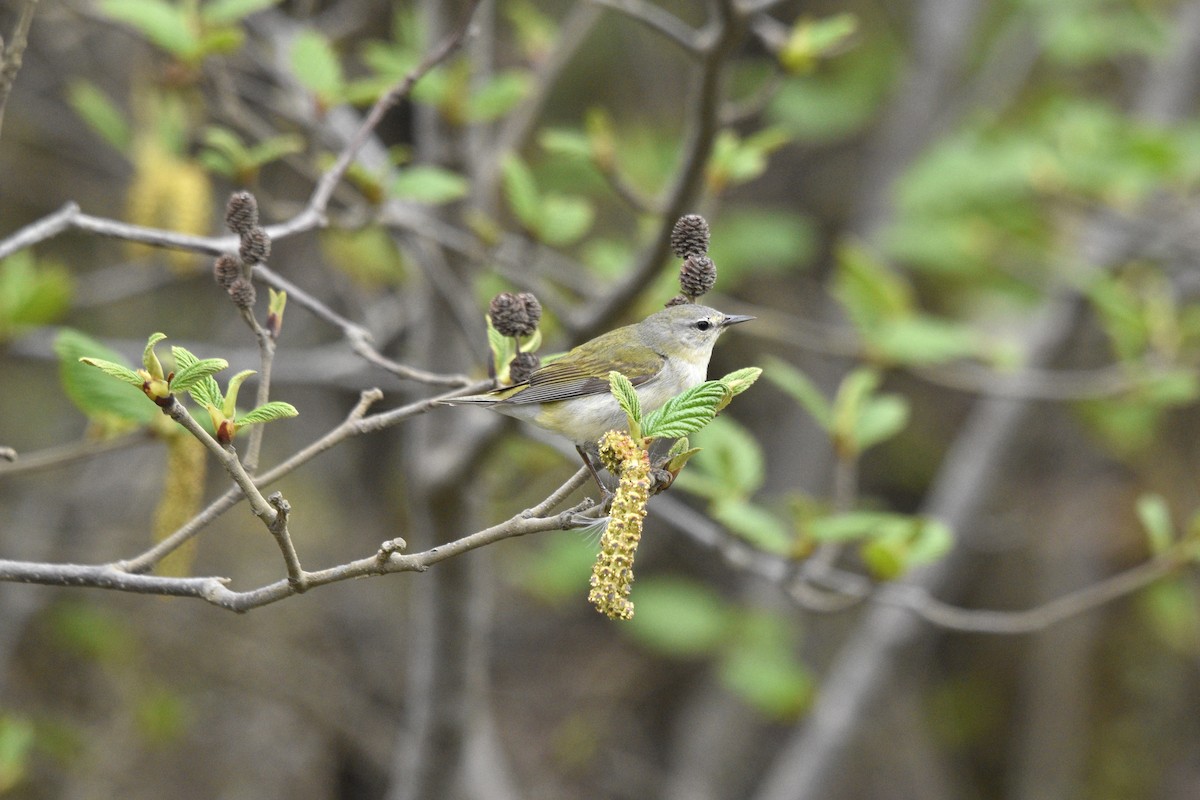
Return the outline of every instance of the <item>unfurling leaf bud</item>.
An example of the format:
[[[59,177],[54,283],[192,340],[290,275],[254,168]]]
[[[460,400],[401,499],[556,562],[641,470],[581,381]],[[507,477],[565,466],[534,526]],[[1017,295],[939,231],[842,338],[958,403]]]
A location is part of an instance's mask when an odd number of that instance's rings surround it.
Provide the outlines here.
[[[694,298],[701,296],[713,288],[716,280],[716,267],[712,260],[704,255],[693,255],[687,257],[684,261],[680,271],[680,286],[683,294],[689,297]]]
[[[214,277],[217,283],[225,289],[229,289],[233,282],[242,276],[242,266],[238,258],[229,254],[223,254],[216,259],[213,267]]]
[[[540,365],[540,359],[536,354],[527,352],[519,352],[512,360],[509,365],[509,374],[511,383],[516,384],[526,382],[532,374]]]
[[[683,295],[676,295],[666,302],[665,307],[669,308],[670,307],[692,303],[693,300]]]
[[[247,265],[266,262],[270,254],[271,246],[270,240],[265,230],[259,227],[253,227],[241,235],[241,242],[239,250],[239,255],[242,261]]]
[[[228,288],[228,292],[235,305],[241,308],[250,308],[255,304],[256,298],[256,291],[254,285],[247,279],[243,277],[238,277]]]
[[[690,256],[704,256],[708,251],[710,232],[709,225],[702,216],[695,214],[690,214],[682,217],[676,222],[671,235],[671,246],[674,253],[681,258],[686,258]]]
[[[541,306],[534,295],[524,292],[517,294],[503,292],[494,297],[489,306],[489,315],[494,329],[503,336],[515,337],[531,335],[536,329],[541,316]]]
[[[256,199],[253,194],[246,191],[240,191],[232,194],[229,199],[226,210],[225,221],[228,228],[239,235],[244,236],[251,230],[258,226],[258,208]]]

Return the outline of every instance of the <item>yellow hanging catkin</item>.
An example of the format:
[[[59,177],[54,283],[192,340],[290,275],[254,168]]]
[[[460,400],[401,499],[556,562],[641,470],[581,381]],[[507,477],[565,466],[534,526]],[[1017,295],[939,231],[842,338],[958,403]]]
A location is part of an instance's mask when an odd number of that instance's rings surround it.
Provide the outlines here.
[[[610,511],[609,522],[601,538],[601,548],[593,568],[588,599],[597,610],[612,619],[631,619],[634,613],[634,605],[628,598],[634,578],[633,561],[640,540],[651,483],[651,470],[648,452],[637,444],[626,432],[610,431],[600,441],[600,455],[606,467],[618,477],[619,482]]]
[[[149,227],[156,227],[187,234],[204,235],[210,231],[213,196],[212,186],[208,176],[198,165],[173,154],[154,140],[144,139],[136,144],[133,151],[134,178],[128,189],[126,199],[126,217],[132,223]],[[169,250],[166,257],[172,268],[180,273],[197,269],[207,262],[199,256],[182,250]],[[133,244],[128,248],[132,258],[144,258],[158,250],[149,246]]]
[[[167,461],[163,488],[155,513],[153,529],[155,541],[161,541],[194,516],[199,510],[203,497],[206,469],[206,449],[200,441],[188,433],[182,432],[169,434],[167,441]],[[190,574],[197,539],[193,538],[161,561],[156,570],[159,575],[177,577]]]

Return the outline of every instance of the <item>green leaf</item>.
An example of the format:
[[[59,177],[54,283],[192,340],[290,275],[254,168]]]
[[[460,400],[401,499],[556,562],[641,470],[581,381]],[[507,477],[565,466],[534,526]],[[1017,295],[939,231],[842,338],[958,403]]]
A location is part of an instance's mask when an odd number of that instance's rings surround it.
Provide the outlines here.
[[[230,378],[227,387],[221,409],[227,419],[233,419],[236,415],[236,406],[237,398],[241,384],[249,377],[256,372],[253,370],[243,370]]]
[[[119,382],[113,380],[93,367],[80,362],[80,358],[92,358],[125,367],[121,355],[77,330],[62,329],[54,341],[54,349],[59,361],[60,377],[65,392],[71,400],[89,419],[103,424],[114,420],[120,423],[141,425],[149,423],[159,412],[140,390],[142,379],[131,370],[137,380],[136,389],[122,384],[129,383],[127,376]]]
[[[293,42],[290,53],[290,61],[291,67],[299,82],[322,101],[328,104],[339,100],[344,88],[344,79],[340,62],[329,39],[314,29],[306,29],[297,34]]]
[[[750,618],[735,621],[736,642],[724,651],[720,661],[719,676],[722,683],[751,706],[770,718],[778,720],[792,720],[808,706],[814,696],[815,682],[812,675],[793,654],[784,628],[774,618]]]
[[[975,331],[964,325],[925,315],[915,315],[907,318],[882,321],[874,330],[867,332],[871,347],[886,358],[900,363],[917,365],[936,364],[979,354],[981,348]]]
[[[538,238],[548,245],[560,247],[572,244],[579,240],[592,226],[595,214],[593,204],[584,198],[549,192],[542,198],[540,209],[541,215],[533,229]]]
[[[766,375],[769,380],[784,391],[811,415],[824,430],[832,433],[833,413],[832,406],[812,381],[797,369],[775,357],[768,357]]]
[[[912,313],[915,301],[911,287],[898,275],[881,262],[875,255],[863,246],[847,242],[839,247],[837,253],[837,267],[833,290],[834,297],[842,304],[851,320],[860,331],[869,331],[883,320],[905,317]]]
[[[634,591],[637,612],[626,628],[640,643],[653,650],[672,657],[694,657],[711,652],[722,645],[730,632],[731,614],[725,601],[709,589],[695,582],[679,578],[657,578],[639,582]]]
[[[71,83],[68,89],[68,101],[75,111],[91,129],[118,151],[127,152],[131,139],[131,135],[127,117],[106,94],[93,83],[83,80],[76,80]]]
[[[644,427],[644,435],[657,438],[677,438],[695,433],[714,419],[718,403],[727,397],[729,390],[721,381],[706,381],[670,399],[660,408],[646,416]]]
[[[210,0],[201,7],[200,11],[202,22],[213,26],[230,24],[239,22],[252,14],[279,4],[282,0]]]
[[[147,372],[154,378],[161,378],[165,376],[161,363],[154,351],[155,345],[168,337],[162,332],[157,332],[150,335],[145,346],[142,357],[142,363]]]
[[[538,142],[545,151],[552,154],[585,160],[590,160],[592,155],[592,148],[589,138],[582,132],[574,129],[548,128],[538,132]]]
[[[66,311],[70,298],[72,286],[69,272],[58,264],[35,260],[31,253],[23,251],[0,261],[0,341],[8,340],[30,327],[48,323]]]
[[[99,7],[103,13],[113,19],[127,24],[141,32],[148,40],[171,54],[184,59],[194,56],[199,51],[199,38],[190,24],[184,9],[160,0],[102,0]]]
[[[243,425],[258,424],[280,419],[299,416],[297,409],[289,403],[278,401],[272,401],[250,411],[236,419],[236,425]]]
[[[6,713],[0,713],[0,794],[4,794],[15,787],[28,777],[29,766],[35,743],[35,728],[32,722],[22,717]]]
[[[196,382],[188,391],[194,402],[201,407],[220,407],[222,403],[222,395],[217,381],[211,376],[207,376]]]
[[[817,256],[820,240],[819,234],[811,218],[784,209],[764,208],[744,208],[723,213],[712,222],[712,241],[709,254],[719,268],[721,285],[726,288],[744,278],[769,274],[785,275],[809,266]]]
[[[711,505],[710,512],[714,518],[732,532],[761,550],[778,555],[785,556],[792,552],[795,538],[785,523],[765,508],[745,500],[730,498],[720,498]]]
[[[902,430],[907,425],[909,418],[909,404],[906,399],[898,395],[889,394],[871,398],[861,409],[853,434],[857,451],[862,452],[879,443],[891,438]]]
[[[542,202],[532,173],[523,161],[515,155],[509,155],[502,164],[503,189],[509,207],[525,229],[532,231],[536,230],[540,222]]]
[[[229,366],[225,359],[217,358],[210,358],[197,361],[176,373],[171,383],[172,391],[182,392],[191,390],[194,385],[200,382],[205,378],[225,369]],[[177,357],[175,365],[179,366],[179,361]]]
[[[485,314],[488,343],[493,357],[493,371],[496,378],[500,383],[508,383],[510,379],[508,371],[509,365],[516,354],[516,344],[512,337],[504,336],[494,328],[490,316]]]
[[[860,539],[881,538],[906,533],[913,526],[912,517],[891,512],[869,511],[852,511],[809,520],[807,533],[814,539],[823,542],[846,542]]]
[[[860,368],[852,371],[843,378],[833,403],[832,434],[835,440],[843,446],[854,447],[857,453],[857,433],[863,409],[881,381],[879,373],[869,368]]]
[[[402,169],[390,187],[395,197],[433,205],[441,204],[461,199],[467,195],[470,187],[469,181],[458,173],[431,165],[418,165]]]
[[[282,134],[270,137],[254,145],[249,149],[248,156],[249,163],[256,166],[268,163],[290,155],[303,152],[305,148],[305,141],[302,136],[295,134]]]
[[[1144,616],[1154,634],[1173,650],[1194,659],[1200,651],[1200,603],[1195,589],[1184,576],[1172,580],[1158,581],[1135,594],[1138,611]]]
[[[130,368],[117,363],[101,359],[86,357],[78,359],[82,363],[100,369],[103,373],[126,383],[140,388],[144,382],[143,378]]]
[[[619,372],[614,370],[608,373],[611,392],[628,418],[630,434],[634,439],[640,439],[642,419],[640,400],[635,389],[629,379]]]
[[[765,463],[760,444],[745,428],[723,415],[713,420],[696,435],[693,443],[702,448],[689,468],[679,475],[690,492],[692,484],[697,478],[709,481],[705,487],[712,491],[703,493],[710,498],[747,498],[762,486],[765,474]]]
[[[718,380],[726,387],[732,396],[738,395],[750,388],[762,374],[763,370],[757,367],[746,367],[727,374]]]
[[[1151,552],[1155,554],[1160,554],[1170,549],[1177,537],[1165,499],[1160,494],[1142,494],[1137,501],[1136,508],[1138,517],[1146,533]]]
[[[482,87],[471,95],[467,104],[467,120],[474,122],[485,122],[494,120],[506,114],[528,94],[533,81],[530,73],[525,70],[507,70],[495,75]]]
[[[790,73],[807,73],[815,69],[820,59],[833,54],[846,45],[858,30],[857,18],[853,14],[841,13],[819,20],[801,18],[794,26],[788,40],[778,54],[780,62]]]

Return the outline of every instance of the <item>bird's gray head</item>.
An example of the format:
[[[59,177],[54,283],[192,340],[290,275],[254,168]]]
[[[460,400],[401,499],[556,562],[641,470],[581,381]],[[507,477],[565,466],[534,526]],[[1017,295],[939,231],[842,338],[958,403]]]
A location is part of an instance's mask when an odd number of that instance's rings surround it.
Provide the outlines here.
[[[644,343],[658,352],[671,357],[682,357],[691,360],[702,358],[706,362],[720,333],[729,326],[754,319],[750,316],[738,315],[728,315],[708,307],[694,304],[681,304],[666,308],[650,316],[638,325],[640,335]]]

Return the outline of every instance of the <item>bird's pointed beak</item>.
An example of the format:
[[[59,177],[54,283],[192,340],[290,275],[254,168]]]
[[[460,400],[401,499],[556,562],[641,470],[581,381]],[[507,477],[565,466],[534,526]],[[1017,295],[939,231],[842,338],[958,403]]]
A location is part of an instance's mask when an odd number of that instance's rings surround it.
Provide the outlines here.
[[[722,327],[725,328],[741,323],[755,319],[755,317],[746,315],[725,315],[722,321]]]

